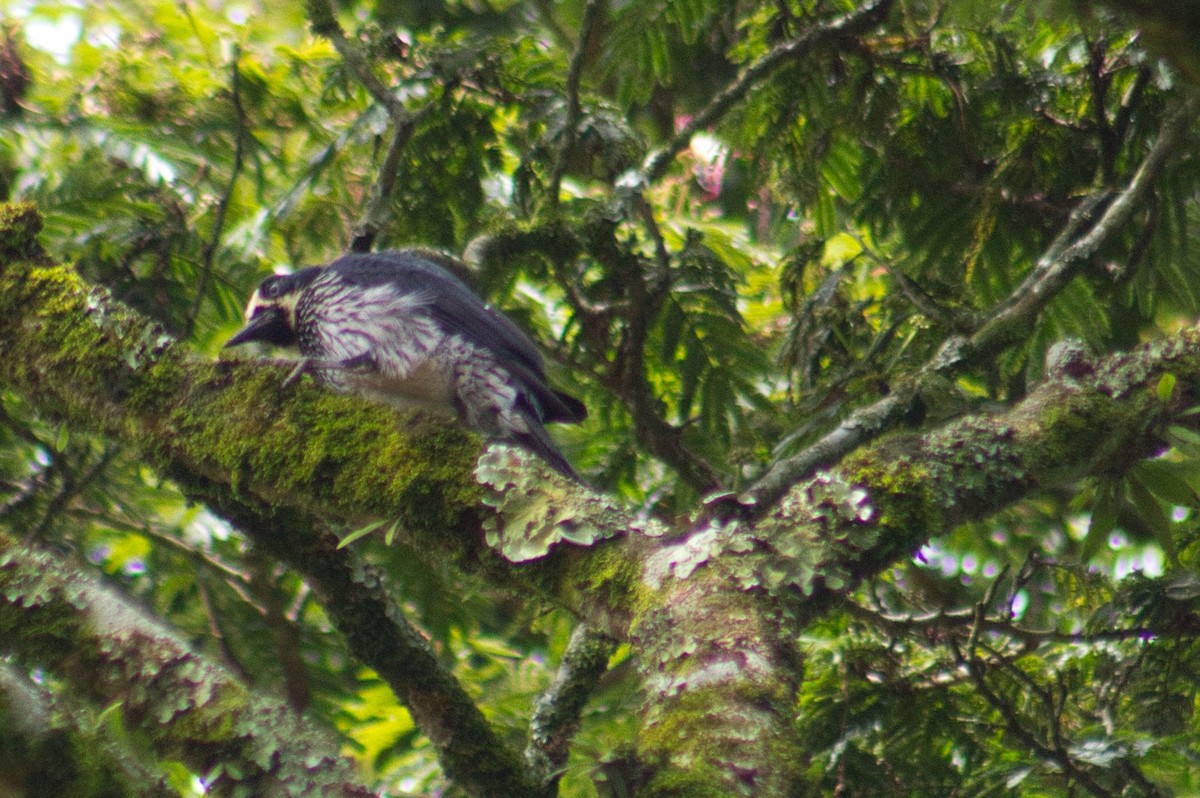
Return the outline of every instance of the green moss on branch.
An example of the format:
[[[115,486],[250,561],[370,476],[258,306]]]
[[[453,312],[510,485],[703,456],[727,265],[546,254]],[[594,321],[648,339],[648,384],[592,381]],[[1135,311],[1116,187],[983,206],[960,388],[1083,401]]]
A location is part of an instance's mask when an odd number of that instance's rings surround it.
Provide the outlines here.
[[[27,663],[46,669],[100,706],[119,706],[124,723],[145,735],[160,758],[184,760],[196,773],[205,774],[217,761],[226,765],[209,786],[219,794],[238,788],[248,793],[287,796],[327,795],[366,798],[374,793],[356,782],[351,764],[340,757],[335,742],[305,728],[289,707],[253,696],[232,676],[191,651],[167,629],[91,577],[68,567],[59,556],[25,547],[10,536],[0,533],[0,638]]]

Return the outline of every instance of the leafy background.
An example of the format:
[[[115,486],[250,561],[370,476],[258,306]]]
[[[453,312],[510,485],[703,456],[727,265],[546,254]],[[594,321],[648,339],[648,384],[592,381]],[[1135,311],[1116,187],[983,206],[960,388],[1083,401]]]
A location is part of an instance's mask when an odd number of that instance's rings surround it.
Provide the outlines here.
[[[625,179],[708,107],[719,90],[782,43],[855,5],[838,1],[635,0],[605,3],[579,49],[583,2],[344,2],[336,9],[347,35],[410,116],[407,142],[389,163],[396,122],[327,39],[312,34],[304,4],[114,2],[7,2],[3,14],[0,194],[41,208],[48,251],[203,353],[216,357],[256,282],[274,269],[326,262],[346,249],[370,207],[380,215],[374,247],[425,246],[475,258],[474,284],[544,344],[556,383],[584,397],[592,412],[586,426],[555,432],[569,457],[594,484],[654,516],[681,519],[717,484],[738,490],[916,372],[954,331],[969,329],[1019,287],[1086,195],[1129,183],[1187,79],[1187,62],[1163,63],[1125,16],[1063,2],[895,2],[885,26],[786,61],[753,83],[639,187]],[[810,744],[812,789],[832,794],[1074,794],[1061,767],[1028,741],[1070,738],[1065,753],[1084,768],[1119,770],[1138,795],[1200,791],[1196,738],[1195,568],[1199,438],[1181,426],[1156,460],[1113,464],[1109,478],[1072,479],[983,523],[960,527],[881,576],[800,640],[809,660],[796,714]],[[0,402],[0,472],[5,526],[82,556],[258,689],[278,693],[339,733],[369,782],[399,794],[446,790],[429,746],[389,690],[349,655],[305,585],[112,442],[42,422],[20,395]],[[1017,345],[948,382],[912,426],[1017,402],[1042,377],[1048,349],[1066,337],[1099,354],[1176,330],[1200,312],[1197,205],[1200,165],[1193,137],[1161,170],[1152,197],[1050,305]],[[398,594],[445,661],[519,748],[533,700],[547,685],[573,625],[565,615],[429,567],[399,545],[356,543],[390,574]],[[560,794],[620,795],[638,690],[621,648],[588,708]],[[998,663],[981,688],[956,665],[955,639],[985,596],[1001,609],[988,642]],[[578,110],[563,87],[577,49],[582,60]],[[383,201],[372,199],[384,173],[394,182]]]

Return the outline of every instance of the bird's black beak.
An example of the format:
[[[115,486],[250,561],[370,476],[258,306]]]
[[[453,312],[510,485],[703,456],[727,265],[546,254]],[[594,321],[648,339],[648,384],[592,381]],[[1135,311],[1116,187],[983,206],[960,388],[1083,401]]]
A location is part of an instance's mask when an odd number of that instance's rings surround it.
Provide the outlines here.
[[[224,349],[250,342],[261,342],[279,346],[291,346],[295,344],[295,336],[283,310],[275,307],[266,307],[258,310],[242,329],[225,343]]]

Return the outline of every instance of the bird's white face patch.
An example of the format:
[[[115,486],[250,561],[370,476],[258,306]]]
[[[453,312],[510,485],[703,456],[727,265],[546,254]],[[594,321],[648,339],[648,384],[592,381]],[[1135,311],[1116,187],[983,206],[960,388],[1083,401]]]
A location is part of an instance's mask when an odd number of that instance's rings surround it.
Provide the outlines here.
[[[259,311],[265,308],[279,308],[283,310],[289,323],[294,326],[296,305],[300,295],[295,291],[273,299],[265,299],[261,296],[260,291],[256,289],[248,302],[244,315],[247,322],[251,320]]]

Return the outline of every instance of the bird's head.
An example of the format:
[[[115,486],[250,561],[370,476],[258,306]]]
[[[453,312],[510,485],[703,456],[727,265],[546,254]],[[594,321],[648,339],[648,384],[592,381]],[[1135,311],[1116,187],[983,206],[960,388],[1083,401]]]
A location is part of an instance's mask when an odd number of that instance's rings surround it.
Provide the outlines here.
[[[254,293],[248,303],[245,313],[246,325],[225,343],[226,348],[250,342],[260,342],[282,347],[293,347],[297,345],[296,324],[296,306],[303,288],[307,285],[307,280],[303,279],[304,271],[288,275],[276,275],[266,278]]]

